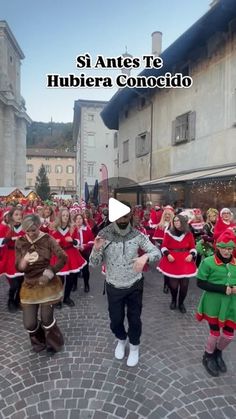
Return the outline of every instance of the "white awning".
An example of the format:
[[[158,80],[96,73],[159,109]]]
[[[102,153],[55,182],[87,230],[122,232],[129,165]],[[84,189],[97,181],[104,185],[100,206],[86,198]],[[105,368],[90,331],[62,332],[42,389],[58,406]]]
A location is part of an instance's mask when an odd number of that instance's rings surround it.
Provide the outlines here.
[[[194,171],[186,173],[181,173],[168,176],[149,181],[146,181],[138,184],[141,186],[157,185],[159,184],[179,182],[205,179],[217,177],[236,176],[236,162],[235,165],[230,166],[226,167],[216,168]]]

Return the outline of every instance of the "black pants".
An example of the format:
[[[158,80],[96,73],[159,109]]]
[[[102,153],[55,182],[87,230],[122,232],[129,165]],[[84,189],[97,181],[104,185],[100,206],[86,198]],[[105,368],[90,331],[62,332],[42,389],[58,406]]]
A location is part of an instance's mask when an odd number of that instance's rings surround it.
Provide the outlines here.
[[[24,276],[17,276],[19,277],[11,278],[8,277],[9,287],[9,298],[8,302],[11,302],[14,303],[17,307],[20,303],[20,291],[22,283],[24,279]]]
[[[172,301],[176,303],[177,299],[178,291],[179,290],[178,304],[180,305],[183,304],[187,294],[189,283],[189,278],[177,278],[169,277],[169,286],[171,293],[172,297]]]
[[[66,278],[61,276],[61,278],[64,285],[64,280],[65,282],[64,297],[64,301],[71,297],[70,296],[73,286],[76,276],[77,278],[77,273],[71,273],[68,275],[66,275]]]
[[[116,288],[110,284],[106,283],[106,289],[108,300],[108,307],[110,319],[110,328],[117,338],[121,340],[125,340],[128,334],[130,343],[137,346],[140,342],[140,338],[142,330],[141,314],[142,310],[143,286],[143,278],[130,287],[131,288],[123,289]],[[124,326],[125,312],[125,307],[127,307],[128,333],[127,333]]]

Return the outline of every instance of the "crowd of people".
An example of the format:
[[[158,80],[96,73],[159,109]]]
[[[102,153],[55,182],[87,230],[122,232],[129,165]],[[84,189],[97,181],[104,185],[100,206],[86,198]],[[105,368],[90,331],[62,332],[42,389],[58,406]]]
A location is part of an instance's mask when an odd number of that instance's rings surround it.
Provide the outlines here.
[[[144,276],[150,264],[155,264],[156,268],[163,276],[163,292],[172,296],[169,305],[170,310],[178,310],[184,315],[187,311],[185,302],[191,278],[197,278],[197,286],[204,290],[195,316],[199,320],[207,320],[210,330],[203,357],[203,365],[212,376],[218,376],[220,372],[226,372],[227,368],[222,357],[222,352],[232,340],[236,326],[236,227],[231,210],[227,208],[219,210],[210,207],[205,213],[198,209],[175,209],[170,205],[160,206],[147,202],[145,206],[137,205],[130,207],[130,213],[110,224],[107,205],[94,206],[82,203],[57,201],[44,203],[37,202],[0,206],[0,275],[4,275],[9,282],[8,309],[11,313],[22,308],[24,326],[28,332],[32,347],[37,353],[42,350],[57,351],[63,346],[64,340],[54,316],[54,308],[61,309],[64,304],[70,307],[76,305],[71,295],[77,288],[78,277],[82,275],[84,283],[84,292],[90,292],[90,266],[100,266],[105,276],[105,289],[107,296],[111,330],[118,340],[114,356],[120,360],[124,358],[126,345],[129,343],[128,367],[137,365],[139,358],[139,347],[142,329],[141,317]],[[127,312],[128,331],[125,327],[125,314]]]

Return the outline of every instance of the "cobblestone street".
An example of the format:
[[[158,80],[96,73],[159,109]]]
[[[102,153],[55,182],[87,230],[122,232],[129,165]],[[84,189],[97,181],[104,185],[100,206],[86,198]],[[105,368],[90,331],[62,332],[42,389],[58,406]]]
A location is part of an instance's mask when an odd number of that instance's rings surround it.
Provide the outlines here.
[[[103,276],[97,271],[92,271],[91,284],[91,293],[85,294],[82,287],[83,280],[79,279],[79,290],[72,294],[77,306],[73,308],[63,307],[62,311],[56,311],[56,317],[65,337],[65,346],[63,351],[52,356],[46,353],[36,354],[31,351],[28,337],[22,326],[22,313],[12,314],[7,312],[6,307],[8,286],[4,278],[0,284],[0,312],[1,320],[0,339],[1,343],[0,352],[0,418],[22,419],[26,418],[41,419],[104,419],[121,418],[132,419],[147,418],[151,419],[166,418],[172,419],[195,418],[203,419],[236,418],[236,354],[234,341],[225,354],[229,372],[217,378],[208,377],[201,363],[204,345],[208,331],[207,325],[198,323],[193,317],[200,293],[192,279],[186,303],[187,314],[169,310],[170,296],[162,293],[163,282],[157,271],[145,273],[145,284],[143,314],[143,330],[140,362],[137,367],[131,368],[126,367],[126,359],[118,361],[113,358],[115,340],[109,328],[106,296],[102,296],[103,286]]]

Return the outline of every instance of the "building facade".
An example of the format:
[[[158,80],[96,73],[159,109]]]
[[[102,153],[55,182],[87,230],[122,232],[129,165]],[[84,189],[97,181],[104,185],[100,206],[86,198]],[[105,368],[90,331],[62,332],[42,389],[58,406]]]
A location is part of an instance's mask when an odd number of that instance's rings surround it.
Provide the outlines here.
[[[64,195],[66,194],[71,195],[75,195],[76,191],[76,152],[71,152],[61,151],[54,149],[43,149],[27,148],[26,155],[26,187],[31,189],[35,187],[36,178],[42,163],[45,167],[49,182],[51,193]]]
[[[85,183],[87,182],[90,192],[95,185],[96,179],[99,182],[103,180],[102,176],[109,178],[114,177],[118,163],[118,148],[117,135],[116,131],[110,130],[106,127],[101,118],[100,113],[108,102],[91,100],[76,100],[74,106],[73,134],[74,144],[76,145],[77,153],[77,194],[81,197],[85,197]]]
[[[138,183],[146,195],[157,203],[174,202],[187,206],[219,206],[226,204],[236,208],[236,59],[236,9],[234,0],[220,0],[212,3],[210,10],[161,54],[164,64],[162,69],[143,70],[142,75],[160,76],[168,72],[174,74],[179,72],[192,77],[193,83],[191,88],[139,89],[124,89],[112,98],[102,113],[103,121],[112,129],[119,129],[119,153],[121,157],[119,167],[119,175],[129,177]]]
[[[25,102],[21,95],[21,89],[20,85],[21,77],[21,61],[25,57],[6,21],[0,21],[0,147],[1,151],[0,156],[0,165],[1,169],[0,184],[1,187],[9,187],[11,186],[21,188],[25,186],[26,141],[26,129],[27,123],[30,123],[30,119],[26,113]]]

